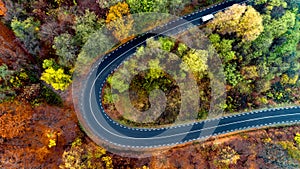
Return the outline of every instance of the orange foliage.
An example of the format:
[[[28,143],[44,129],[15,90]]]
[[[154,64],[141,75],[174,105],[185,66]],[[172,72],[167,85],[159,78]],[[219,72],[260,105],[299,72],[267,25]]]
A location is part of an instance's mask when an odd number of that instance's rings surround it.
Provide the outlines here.
[[[0,0],[0,16],[2,16],[6,14],[7,10],[4,3],[3,4],[2,0]]]
[[[30,106],[24,103],[19,103],[15,102],[17,103],[6,103],[0,104],[0,127],[1,125],[0,132],[0,136],[4,138],[10,139],[15,137],[20,136],[25,132],[28,127],[29,119],[31,118],[33,111]]]
[[[0,104],[0,168],[58,168],[61,159],[60,159],[66,147],[72,143],[75,138],[78,137],[79,128],[78,128],[76,115],[72,109],[56,107],[43,104],[34,108],[27,104],[17,102],[9,103],[8,102]],[[56,145],[52,147],[49,147],[49,139],[55,139]]]
[[[134,22],[130,14],[130,12],[128,4],[125,2],[121,3],[120,1],[119,3],[115,5],[110,7],[109,13],[107,15],[106,21],[108,29],[112,31],[114,36],[119,40],[122,41],[124,41],[129,37],[133,35],[130,35],[130,32]]]

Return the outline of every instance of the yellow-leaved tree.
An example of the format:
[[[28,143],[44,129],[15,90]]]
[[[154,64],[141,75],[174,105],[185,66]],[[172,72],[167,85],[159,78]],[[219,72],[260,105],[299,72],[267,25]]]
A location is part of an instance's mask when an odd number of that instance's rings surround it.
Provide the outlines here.
[[[262,32],[264,28],[262,22],[262,18],[259,12],[258,12],[251,6],[241,5],[235,4],[223,12],[220,12],[215,15],[215,19],[208,24],[208,27],[214,31],[215,31],[220,34],[232,34],[236,33],[237,37],[243,38],[242,39],[242,41],[252,41],[256,39]]]
[[[113,35],[120,41],[126,41],[126,39],[130,38],[131,34],[131,30],[133,25],[134,19],[133,21],[131,14],[130,16],[130,12],[128,4],[125,2],[120,2],[115,5],[110,7],[110,9],[106,19],[107,28],[112,31]]]
[[[45,59],[43,63],[43,68],[46,70],[42,73],[41,80],[42,80],[46,82],[46,83],[50,85],[56,90],[65,90],[68,88],[72,81],[72,79],[71,75],[65,73],[64,69],[63,69],[59,67],[55,64],[54,60],[49,60]]]

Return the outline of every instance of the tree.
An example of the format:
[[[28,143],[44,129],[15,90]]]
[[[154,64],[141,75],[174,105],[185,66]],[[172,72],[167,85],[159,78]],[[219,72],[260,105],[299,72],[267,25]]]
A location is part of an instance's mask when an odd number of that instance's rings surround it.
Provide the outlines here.
[[[30,121],[29,120],[33,113],[33,109],[32,111],[31,106],[25,103],[14,102],[12,103],[7,102],[5,103],[0,104],[0,127],[1,125],[0,133],[0,137],[10,139],[15,137],[20,136],[25,133],[26,129],[29,127],[28,125]]]
[[[64,33],[54,38],[54,42],[52,48],[56,50],[56,55],[60,56],[59,57],[59,64],[65,67],[71,67],[73,66],[76,59],[76,54],[78,49],[76,47],[74,38],[70,34],[66,33]]]
[[[75,31],[76,35],[75,36],[76,42],[80,42],[80,46],[82,46],[82,44],[86,43],[86,42],[90,36],[92,34],[99,29],[104,25],[104,21],[97,18],[96,14],[93,12],[88,11],[90,10],[86,10],[84,15],[82,16],[76,16],[75,19],[75,23],[73,27]]]
[[[168,0],[134,0],[127,0],[125,1],[129,4],[131,12],[133,13],[150,12],[167,12],[167,10],[166,8],[162,8],[166,6]]]
[[[109,12],[107,15],[106,21],[107,25],[107,28],[112,31],[113,35],[120,41],[127,39],[131,34],[131,29],[133,25],[133,21],[134,22],[130,14],[129,8],[128,4],[124,2],[122,3],[121,4],[120,2],[115,5],[111,7],[110,8]]]
[[[37,55],[40,49],[39,44],[38,35],[40,24],[40,22],[35,20],[33,17],[29,17],[23,21],[21,21],[15,18],[12,20],[11,25],[13,31],[18,38],[23,42],[25,46],[28,50],[30,54]]]
[[[51,85],[55,90],[64,90],[68,88],[68,87],[71,83],[72,82],[71,77],[70,75],[66,74],[62,68],[57,68],[53,65],[55,65],[54,61],[44,60],[43,68],[46,70],[42,73],[41,80],[45,81],[46,83]]]
[[[2,16],[6,14],[7,10],[5,6],[5,5],[2,0],[0,0],[0,16]]]
[[[3,80],[5,85],[6,83],[7,85],[7,83],[10,78],[10,77],[13,73],[13,71],[9,70],[6,64],[4,64],[0,66],[0,81],[1,81]]]
[[[246,67],[242,67],[241,72],[241,73],[245,79],[254,79],[258,77],[259,77],[257,70],[257,67],[255,66],[244,66]]]
[[[226,80],[228,83],[234,87],[240,82],[243,80],[242,76],[238,70],[237,72],[237,65],[236,63],[232,64],[231,64],[230,63],[225,66],[225,72]]]
[[[295,25],[296,18],[296,14],[290,11],[286,11],[286,12],[282,17],[278,19],[274,19],[266,18],[266,21],[268,21],[268,23],[269,24],[265,25],[266,32],[270,31],[271,32],[273,37],[276,38],[280,37],[282,35],[288,31],[288,29],[293,28]]]
[[[189,72],[189,69],[193,72],[197,74],[200,77],[202,77],[204,72],[207,71],[208,67],[207,62],[208,56],[208,52],[204,50],[192,50],[187,53],[187,54],[183,56],[183,62],[186,64],[182,64],[182,69],[188,72]],[[187,65],[188,67],[185,66]]]
[[[96,2],[98,3],[100,8],[108,8],[113,5],[117,4],[118,2],[122,2],[122,0],[97,0]]]
[[[127,0],[125,1],[129,4],[131,12],[134,13],[150,12],[169,13],[175,13],[181,10],[185,5],[186,4],[191,2],[188,0]]]
[[[300,133],[296,133],[296,137],[295,135],[294,139],[299,146],[300,144]]]
[[[210,38],[210,40],[213,44],[213,45],[219,53],[223,61],[226,63],[234,59],[236,59],[235,53],[236,52],[232,51],[232,43],[234,43],[234,40],[229,40],[225,39],[221,40],[220,36],[217,34],[211,34],[209,38]]]
[[[87,143],[82,143],[82,139],[78,138],[72,143],[70,150],[64,152],[62,156],[62,164],[58,167],[64,169],[85,168],[96,168],[103,169],[101,168],[111,169],[113,168],[111,156],[106,155],[106,151],[104,148],[94,145],[96,144],[91,143],[85,144]]]
[[[262,32],[263,31],[263,27],[262,18],[259,12],[256,11],[253,7],[249,6],[248,5],[246,11],[241,18],[238,29],[236,31],[237,35],[243,39],[245,41],[252,41],[256,39]]]
[[[159,41],[161,44],[162,49],[168,52],[170,52],[173,48],[175,45],[174,41],[171,40],[167,38],[163,38],[161,37],[160,36]]]
[[[218,33],[225,35],[226,34],[232,34],[236,33],[238,37],[242,38],[242,41],[252,41],[256,39],[260,34],[263,30],[262,16],[253,8],[254,7],[236,4],[232,6],[227,10],[223,12],[220,12],[215,15],[215,19],[208,24],[208,27],[213,30],[214,30]]]

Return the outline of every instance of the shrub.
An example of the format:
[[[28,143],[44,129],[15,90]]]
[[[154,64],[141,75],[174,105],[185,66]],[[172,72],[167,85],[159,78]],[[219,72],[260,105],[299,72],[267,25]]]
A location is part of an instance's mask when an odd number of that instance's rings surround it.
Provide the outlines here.
[[[63,169],[84,168],[96,168],[103,169],[101,168],[112,169],[113,167],[112,161],[111,157],[107,156],[106,151],[104,148],[91,144],[83,143],[81,139],[77,138],[72,144],[70,150],[64,152],[62,156],[62,164],[58,167]]]
[[[8,103],[1,103],[0,106],[0,124],[1,128],[0,133],[0,137],[6,138],[9,139],[21,136],[25,133],[29,126],[30,119],[33,113],[33,111],[30,105],[23,103],[16,102],[10,103],[6,102]]]
[[[283,148],[287,150],[288,153],[293,159],[300,160],[300,150],[292,144],[295,144],[292,142],[287,141],[283,141],[279,143]]]
[[[41,92],[41,97],[40,99],[45,101],[50,105],[62,106],[62,102],[63,104],[61,97],[57,94],[54,92],[49,88],[47,86],[43,86]]]

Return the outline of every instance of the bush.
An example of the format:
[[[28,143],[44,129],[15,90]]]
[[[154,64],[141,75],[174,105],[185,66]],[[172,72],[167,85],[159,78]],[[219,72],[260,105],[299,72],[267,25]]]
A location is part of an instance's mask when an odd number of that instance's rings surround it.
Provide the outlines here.
[[[62,106],[63,101],[62,100],[60,96],[54,92],[49,88],[47,86],[43,86],[41,92],[41,96],[40,100],[43,100],[50,105]]]

